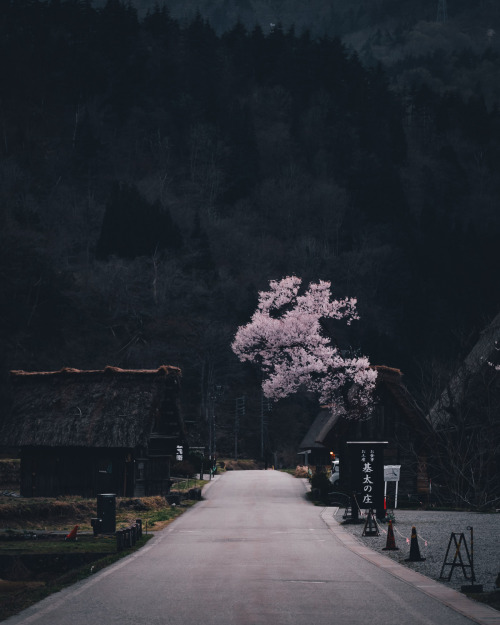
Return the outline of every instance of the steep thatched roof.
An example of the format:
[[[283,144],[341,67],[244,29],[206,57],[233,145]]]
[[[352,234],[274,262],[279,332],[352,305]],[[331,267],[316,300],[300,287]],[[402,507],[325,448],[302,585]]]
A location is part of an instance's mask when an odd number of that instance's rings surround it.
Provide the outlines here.
[[[383,387],[387,390],[413,427],[417,430],[423,432],[429,429],[424,415],[402,381],[403,375],[399,369],[379,365],[371,367],[377,371],[376,388]],[[323,448],[325,440],[330,432],[342,419],[341,415],[335,412],[335,408],[331,406],[323,406],[300,444],[299,449]]]
[[[403,373],[398,369],[391,368],[386,366],[375,366],[373,367],[377,372],[377,387],[383,385],[392,396],[399,407],[413,427],[421,432],[428,431],[429,428],[424,415],[417,403],[402,381]]]
[[[177,402],[181,371],[175,367],[163,366],[155,370],[126,370],[108,366],[103,370],[81,370],[65,368],[59,371],[39,372],[11,371],[14,398],[11,412],[1,428],[0,436],[3,444],[15,446],[84,447],[112,447],[131,448],[146,444],[152,431],[161,420],[170,422],[174,433],[178,434],[180,425]]]
[[[299,446],[299,449],[304,450],[317,448],[321,449],[324,448],[323,442],[326,436],[331,430],[340,417],[338,414],[326,409],[322,409],[318,414],[314,420]]]
[[[426,416],[428,420],[436,429],[448,422],[453,407],[459,404],[463,399],[467,380],[491,362],[498,364],[500,344],[500,312],[481,333],[477,341],[454,376],[450,380],[442,394]]]

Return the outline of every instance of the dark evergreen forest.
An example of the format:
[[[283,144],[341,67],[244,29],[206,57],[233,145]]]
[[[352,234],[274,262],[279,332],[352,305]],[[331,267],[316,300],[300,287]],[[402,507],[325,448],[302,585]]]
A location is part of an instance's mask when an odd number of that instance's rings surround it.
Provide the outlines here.
[[[404,82],[395,68],[359,54],[334,34],[320,34],[277,24],[268,29],[236,22],[220,33],[199,13],[182,22],[158,6],[139,18],[134,7],[112,0],[96,9],[87,0],[1,0],[0,5],[0,299],[0,370],[3,407],[8,405],[9,369],[102,368],[106,366],[153,368],[165,363],[183,368],[183,417],[191,422],[193,441],[205,442],[204,422],[218,385],[225,387],[217,398],[218,447],[222,453],[232,453],[235,398],[247,394],[246,414],[241,416],[240,452],[258,453],[260,401],[256,373],[238,363],[229,346],[238,325],[247,322],[269,280],[295,274],[307,281],[331,280],[335,296],[357,296],[361,320],[337,337],[342,346],[368,354],[371,362],[403,369],[408,385],[419,398],[423,378],[462,358],[499,306],[500,164],[500,118],[493,91],[453,88],[426,78],[423,69],[413,81],[406,56]],[[315,407],[303,397],[276,407],[270,424],[271,448],[294,450]],[[471,50],[462,63],[484,63],[484,58]],[[499,56],[489,48],[487,63],[498,69]]]

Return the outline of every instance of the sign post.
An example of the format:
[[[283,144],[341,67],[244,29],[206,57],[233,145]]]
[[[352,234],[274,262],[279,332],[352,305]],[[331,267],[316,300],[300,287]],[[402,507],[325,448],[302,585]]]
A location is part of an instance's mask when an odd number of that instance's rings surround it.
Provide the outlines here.
[[[394,508],[397,509],[398,493],[398,486],[400,478],[400,473],[401,465],[384,465],[384,496],[386,499],[387,493],[387,482],[395,482],[395,501]]]
[[[384,465],[383,450],[388,441],[347,441],[350,461],[351,490],[354,499],[353,508],[369,510],[376,509],[377,518],[381,519],[385,517],[384,502]]]

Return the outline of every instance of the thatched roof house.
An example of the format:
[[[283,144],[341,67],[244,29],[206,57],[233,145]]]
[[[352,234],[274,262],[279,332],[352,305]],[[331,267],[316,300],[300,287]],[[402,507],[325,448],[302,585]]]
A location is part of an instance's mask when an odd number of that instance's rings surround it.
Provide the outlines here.
[[[434,428],[438,429],[446,426],[456,407],[463,401],[466,394],[469,382],[473,376],[477,375],[482,369],[493,366],[498,366],[500,362],[500,312],[482,331],[477,341],[455,374],[448,382],[441,395],[429,412],[427,418]]]
[[[21,491],[24,496],[70,494],[94,495],[98,492],[115,492],[120,495],[153,494],[168,492],[170,458],[175,458],[177,446],[184,444],[184,428],[179,409],[180,370],[174,367],[163,366],[154,370],[126,370],[108,366],[103,370],[81,370],[65,368],[59,371],[45,372],[12,371],[13,402],[11,411],[0,432],[3,444],[20,448],[22,481]]]
[[[448,381],[427,416],[428,424],[434,429],[437,452],[435,456],[437,468],[437,478],[435,482],[439,489],[441,499],[448,504],[459,506],[464,505],[487,509],[500,503],[500,312],[482,331],[473,347]]]
[[[324,406],[317,415],[306,433],[299,446],[299,454],[304,456],[303,464],[324,465],[329,462],[329,447],[328,442],[330,433],[339,420],[341,416],[333,411],[330,406]]]
[[[346,464],[341,461],[347,456],[346,440],[389,441],[384,453],[384,465],[401,465],[400,492],[407,495],[424,494],[428,491],[429,484],[426,465],[426,457],[431,439],[431,430],[427,421],[403,382],[403,374],[399,369],[383,366],[373,366],[378,373],[375,392],[375,408],[371,417],[363,421],[347,419],[335,413],[331,406],[324,407],[319,413],[300,445],[300,451],[310,450],[309,458],[311,464],[327,465],[329,461],[329,452],[333,451],[340,459],[341,481],[345,487]]]

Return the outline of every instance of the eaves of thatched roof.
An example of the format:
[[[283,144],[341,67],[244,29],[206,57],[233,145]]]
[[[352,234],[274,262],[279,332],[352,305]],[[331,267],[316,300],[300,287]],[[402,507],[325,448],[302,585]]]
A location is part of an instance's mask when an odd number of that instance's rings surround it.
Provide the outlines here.
[[[339,419],[339,415],[330,410],[322,409],[318,414],[314,420],[299,446],[299,449],[305,450],[324,447],[324,441],[327,435],[331,430]]]
[[[481,333],[478,340],[467,356],[455,375],[451,378],[443,392],[427,415],[427,420],[435,428],[441,427],[447,423],[454,405],[458,405],[463,399],[467,379],[498,358],[498,351],[500,343],[500,312]]]
[[[4,445],[21,446],[131,448],[146,444],[155,424],[161,415],[175,423],[173,430],[177,432],[179,428],[177,398],[181,372],[177,367],[163,366],[154,370],[127,370],[109,366],[102,370],[82,370],[66,368],[56,371],[31,372],[23,371],[12,371],[13,401],[12,408],[1,429],[1,439]]]
[[[418,431],[425,432],[429,430],[424,414],[407,388],[402,380],[403,376],[402,372],[398,369],[391,368],[386,366],[376,366],[372,367],[377,371],[377,387],[383,384],[386,389],[392,396],[395,402],[406,416],[409,423]]]
[[[384,387],[392,397],[414,429],[423,433],[428,432],[429,428],[424,415],[402,381],[403,373],[398,369],[380,365],[372,366],[377,372],[376,388]],[[299,446],[300,449],[324,448],[323,443],[330,432],[342,419],[341,413],[335,412],[335,405],[323,406]]]

